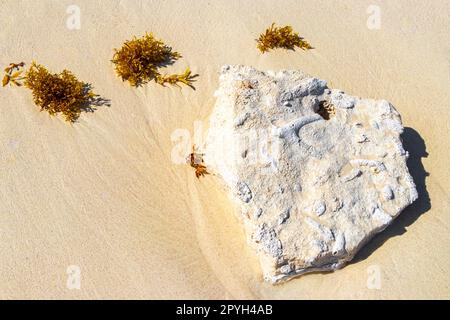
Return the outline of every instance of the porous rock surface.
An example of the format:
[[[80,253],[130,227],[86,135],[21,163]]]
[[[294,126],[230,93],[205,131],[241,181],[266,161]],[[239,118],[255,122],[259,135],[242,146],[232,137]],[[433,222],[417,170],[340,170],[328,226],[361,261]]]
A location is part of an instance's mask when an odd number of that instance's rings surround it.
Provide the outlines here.
[[[204,159],[209,171],[221,177],[237,207],[245,227],[249,243],[254,246],[259,256],[265,280],[277,283],[307,272],[336,270],[352,259],[358,250],[375,234],[385,229],[402,210],[417,198],[416,188],[406,165],[408,154],[402,146],[400,135],[403,130],[400,115],[390,103],[384,100],[361,99],[327,87],[326,82],[298,71],[262,72],[247,66],[223,66],[220,77],[220,86],[216,93],[217,101],[211,117],[205,147]]]

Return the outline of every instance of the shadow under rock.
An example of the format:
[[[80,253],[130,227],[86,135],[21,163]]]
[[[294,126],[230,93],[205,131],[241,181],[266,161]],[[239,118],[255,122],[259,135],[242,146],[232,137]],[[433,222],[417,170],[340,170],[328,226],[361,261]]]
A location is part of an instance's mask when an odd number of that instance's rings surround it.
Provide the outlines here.
[[[357,254],[351,263],[356,263],[369,257],[374,251],[380,247],[390,238],[404,234],[407,230],[406,228],[416,221],[419,217],[431,208],[431,203],[429,195],[426,188],[426,178],[429,174],[425,169],[422,163],[422,158],[429,156],[427,154],[425,142],[417,131],[407,126],[401,136],[403,143],[404,149],[409,152],[409,157],[407,161],[407,165],[410,173],[416,185],[418,195],[418,199],[412,204],[403,210],[395,220],[382,232],[378,234],[363,247]]]

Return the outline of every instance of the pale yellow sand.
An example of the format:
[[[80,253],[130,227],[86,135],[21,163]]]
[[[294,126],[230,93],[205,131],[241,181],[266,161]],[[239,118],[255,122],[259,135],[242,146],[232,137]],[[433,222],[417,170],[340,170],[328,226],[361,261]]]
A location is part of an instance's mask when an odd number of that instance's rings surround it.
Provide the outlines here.
[[[410,1],[218,1],[10,1],[0,3],[0,64],[36,60],[54,70],[70,69],[81,79],[92,83],[96,92],[111,100],[111,107],[100,107],[95,113],[83,114],[77,124],[70,125],[39,110],[33,103],[30,92],[22,88],[3,88],[0,94],[0,298],[402,298],[450,298],[449,120],[450,92],[450,3],[444,0]],[[222,64],[248,64],[261,69],[297,68],[327,80],[331,86],[359,96],[386,99],[392,102],[402,115],[407,130],[404,139],[411,156],[410,164],[422,198],[404,212],[395,224],[368,245],[352,264],[335,273],[307,275],[276,287],[263,283],[255,255],[246,245],[245,237],[231,205],[214,176],[197,181],[189,166],[172,164],[170,157],[173,145],[170,134],[179,127],[193,130],[194,121],[203,121],[205,128],[214,103],[213,93],[218,84],[217,73]],[[187,65],[200,74],[195,91],[188,88],[164,88],[152,83],[136,90],[116,78],[111,62],[112,50],[133,35],[140,35],[150,30],[183,54],[184,58],[169,68],[168,72],[183,71]],[[274,21],[280,24],[290,24],[316,48],[308,52],[274,51],[263,56],[256,50],[254,38]],[[68,30],[66,8],[74,2],[81,8],[81,30]],[[68,290],[66,269],[70,264],[81,267],[81,289]],[[381,7],[381,29],[367,29],[368,6],[374,3]],[[378,270],[380,274],[380,289],[374,289],[368,277]]]

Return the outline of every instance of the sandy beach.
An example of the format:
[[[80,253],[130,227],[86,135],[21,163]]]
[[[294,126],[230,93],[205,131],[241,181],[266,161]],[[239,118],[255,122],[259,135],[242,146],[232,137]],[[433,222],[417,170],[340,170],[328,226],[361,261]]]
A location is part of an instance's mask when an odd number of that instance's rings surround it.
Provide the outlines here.
[[[142,1],[134,0],[20,1],[0,1],[0,67],[15,62],[35,60],[55,72],[68,68],[81,80],[91,83],[95,92],[112,102],[91,113],[83,113],[75,124],[66,123],[61,116],[51,117],[34,105],[30,91],[16,87],[0,88],[0,296],[4,299],[424,299],[450,299],[450,174],[448,158],[450,138],[450,2],[444,0],[424,1],[323,0],[243,1]],[[210,175],[198,180],[189,165],[173,163],[171,155],[176,144],[174,132],[189,132],[193,143],[204,134],[214,105],[220,67],[225,64],[250,65],[262,70],[299,69],[327,81],[329,86],[359,96],[390,101],[401,114],[405,131],[402,137],[410,158],[407,163],[419,191],[419,199],[402,213],[394,223],[370,242],[349,265],[333,273],[317,273],[301,276],[285,284],[274,286],[264,282],[256,255],[247,245],[244,231],[231,203],[216,177]],[[146,31],[154,33],[184,57],[162,72],[182,72],[188,65],[198,76],[194,90],[189,88],[163,87],[153,82],[135,89],[117,77],[111,60],[115,48],[134,35],[143,35]],[[273,22],[291,26],[315,47],[309,51],[275,50],[262,55],[256,48],[255,39]],[[79,289],[68,286],[70,265],[76,267],[81,277]],[[67,21],[73,13],[71,4],[79,8],[80,28],[71,28]],[[375,5],[380,14],[379,29],[368,23]],[[369,285],[375,271],[380,278],[379,287]]]

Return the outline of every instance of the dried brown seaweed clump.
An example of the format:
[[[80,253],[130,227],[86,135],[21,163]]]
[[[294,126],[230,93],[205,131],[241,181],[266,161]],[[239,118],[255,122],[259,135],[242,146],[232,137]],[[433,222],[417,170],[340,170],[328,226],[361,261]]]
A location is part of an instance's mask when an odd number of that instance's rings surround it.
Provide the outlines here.
[[[43,66],[33,62],[28,70],[22,76],[23,70],[19,70],[24,67],[26,63],[23,62],[19,63],[11,63],[5,69],[5,74],[2,82],[3,86],[14,84],[19,87],[23,85],[31,90],[35,104],[53,115],[58,113],[62,113],[67,121],[71,122],[75,122],[83,111],[94,111],[97,106],[110,106],[110,101],[99,96],[93,93],[91,85],[80,81],[69,70],[64,70],[58,74],[52,74]]]
[[[197,75],[192,75],[188,67],[183,74],[163,75],[159,72],[159,68],[172,64],[182,56],[179,53],[171,50],[173,49],[162,42],[162,41],[155,38],[152,33],[146,33],[143,37],[139,38],[134,37],[132,40],[127,40],[120,49],[114,49],[115,51],[112,61],[115,65],[116,74],[124,81],[128,81],[133,86],[138,86],[153,80],[162,85],[169,84],[176,85],[182,83],[192,87],[192,83]]]
[[[44,67],[33,62],[28,71],[26,72],[24,86],[32,90],[33,99],[36,105],[47,111],[52,115],[62,113],[67,121],[72,122],[76,121],[83,110],[89,109],[96,96],[89,85],[80,81],[68,70],[64,70],[58,74],[52,74]]]
[[[305,40],[297,34],[299,33],[293,32],[292,26],[276,27],[273,22],[272,24],[257,40],[258,45],[257,46],[259,50],[263,53],[275,48],[281,48],[293,50],[297,47],[303,50],[308,50],[314,48]]]

